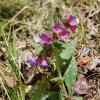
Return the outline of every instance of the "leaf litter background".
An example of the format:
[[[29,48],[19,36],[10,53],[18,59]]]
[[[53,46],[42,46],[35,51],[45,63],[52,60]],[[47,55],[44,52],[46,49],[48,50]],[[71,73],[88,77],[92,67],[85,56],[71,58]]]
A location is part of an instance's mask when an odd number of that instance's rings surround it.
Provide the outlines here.
[[[4,32],[5,31],[7,38],[8,36],[8,40],[14,40],[14,44],[9,45],[11,49],[13,45],[15,45],[16,53],[13,50],[12,48],[11,50],[15,56],[14,57],[16,58],[9,58],[8,53],[10,53],[6,51],[4,40],[3,42],[2,28],[0,28],[0,100],[7,100],[6,95],[3,88],[5,88],[3,86],[5,83],[8,87],[13,88],[17,87],[17,82],[18,80],[16,76],[12,71],[11,66],[9,63],[9,59],[16,60],[19,66],[19,69],[22,69],[21,73],[25,80],[25,84],[27,84],[31,83],[31,80],[35,82],[35,79],[32,80],[33,76],[34,70],[28,70],[27,66],[26,61],[27,63],[27,59],[31,57],[32,53],[36,52],[36,51],[32,49],[31,45],[32,41],[32,37],[34,33],[38,34],[46,30],[50,30],[52,23],[53,20],[58,20],[62,18],[66,18],[69,15],[74,15],[78,17],[80,23],[78,33],[79,37],[80,35],[80,39],[78,42],[77,49],[75,50],[75,54],[74,54],[77,60],[78,70],[79,68],[79,74],[77,80],[74,84],[72,89],[74,93],[82,95],[84,98],[84,100],[99,100],[100,98],[100,0],[35,0],[24,0],[24,3],[23,0],[0,0],[0,26],[5,26],[8,21],[8,25],[5,28]],[[26,93],[28,93],[32,85],[25,85],[26,89]],[[51,88],[58,88],[55,86]],[[23,68],[23,66],[26,66],[24,69]],[[17,16],[15,15],[18,14]]]

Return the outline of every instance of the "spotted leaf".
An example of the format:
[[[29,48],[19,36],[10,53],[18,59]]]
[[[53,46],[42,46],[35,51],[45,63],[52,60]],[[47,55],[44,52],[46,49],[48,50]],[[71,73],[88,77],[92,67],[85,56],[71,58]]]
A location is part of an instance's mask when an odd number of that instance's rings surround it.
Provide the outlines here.
[[[78,71],[76,61],[74,57],[73,56],[68,67],[64,75],[64,79],[66,86],[67,86],[69,95],[71,95],[72,92],[71,91],[72,86],[76,79]]]

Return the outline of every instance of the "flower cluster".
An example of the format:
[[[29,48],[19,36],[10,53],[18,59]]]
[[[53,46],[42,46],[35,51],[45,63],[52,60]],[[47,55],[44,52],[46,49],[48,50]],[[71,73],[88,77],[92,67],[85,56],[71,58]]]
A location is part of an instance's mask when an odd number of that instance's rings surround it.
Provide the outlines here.
[[[37,57],[33,56],[32,58],[28,60],[29,65],[32,67],[34,67],[39,66],[43,68],[47,68],[48,67],[48,63],[46,59],[39,57]]]
[[[68,38],[70,34],[76,33],[77,29],[78,20],[75,16],[71,16],[65,20],[65,23],[68,25],[63,27],[58,23],[55,23],[52,28],[53,32],[56,36],[58,40],[63,40],[63,41],[67,39]],[[40,43],[48,45],[52,43],[53,41],[53,34],[51,37],[51,34],[46,33],[42,33],[40,36]]]
[[[49,33],[51,32],[47,33],[41,33],[39,37],[35,37],[35,35],[33,38],[35,42],[39,42],[40,44],[47,45],[51,45],[55,39],[65,41],[71,34],[76,33],[77,29],[78,20],[77,19],[75,16],[68,16],[70,17],[66,19],[64,23],[65,25],[62,26],[61,24],[57,23],[55,23],[52,27],[52,31],[54,32]],[[29,61],[28,59],[28,63],[33,67],[37,65],[41,66],[43,68],[48,67],[48,63],[47,60],[39,57],[32,57]]]

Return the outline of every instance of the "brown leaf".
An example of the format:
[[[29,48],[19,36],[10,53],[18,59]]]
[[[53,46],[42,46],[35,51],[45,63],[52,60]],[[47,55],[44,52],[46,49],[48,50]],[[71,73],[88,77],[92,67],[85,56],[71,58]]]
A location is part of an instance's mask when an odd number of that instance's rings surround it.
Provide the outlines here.
[[[21,40],[17,39],[16,41],[16,45],[17,49],[21,49],[26,47],[26,41],[25,40]]]
[[[4,98],[0,97],[0,100],[6,100]]]
[[[91,57],[87,56],[84,57],[79,59],[77,64],[82,68],[86,67],[86,65],[90,63],[91,59]]]
[[[90,64],[90,70],[95,69],[98,64],[99,66],[100,62],[100,56],[96,57],[95,56]]]
[[[11,76],[4,76],[4,80],[6,81],[7,86],[13,88],[17,85],[17,81],[15,77]]]
[[[79,75],[78,79],[74,84],[72,88],[73,93],[82,94],[86,94],[89,88],[89,86],[87,82],[86,81],[86,80],[83,75]]]
[[[16,86],[17,84],[17,79],[14,73],[12,72],[10,72],[10,70],[6,69],[6,67],[1,65],[0,63],[0,76],[7,85],[7,86],[12,88]],[[8,71],[9,71],[9,72],[8,72]]]

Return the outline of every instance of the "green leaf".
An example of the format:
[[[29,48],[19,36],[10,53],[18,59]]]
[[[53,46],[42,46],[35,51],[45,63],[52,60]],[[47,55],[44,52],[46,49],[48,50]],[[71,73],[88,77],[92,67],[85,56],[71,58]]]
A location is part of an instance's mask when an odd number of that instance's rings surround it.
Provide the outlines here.
[[[29,95],[31,99],[32,100],[34,100],[35,97],[35,100],[48,100],[46,99],[51,100],[60,100],[60,93],[58,92],[48,91],[44,91],[40,90],[42,91],[31,91]]]
[[[33,42],[32,41],[32,46],[34,49],[39,47],[41,45],[39,43]]]
[[[42,45],[38,44],[40,43],[33,42],[32,45],[32,46],[35,50],[35,54],[39,55],[40,53],[43,49]]]
[[[76,79],[78,71],[76,61],[74,57],[72,57],[72,58],[66,72],[65,71],[63,78],[64,76],[64,80],[66,85],[67,86],[69,95],[71,96],[71,89],[73,84]]]
[[[79,29],[78,27],[77,35],[80,41],[81,40],[82,40],[84,36],[84,31],[82,27],[80,27]]]
[[[42,50],[44,49],[42,48],[44,47],[40,46],[36,49],[35,50],[35,54],[39,55]]]
[[[42,79],[37,81],[35,85],[33,85],[33,86],[29,92],[28,91],[28,96],[29,96],[31,100],[62,100],[60,99],[61,95],[59,91],[53,91],[47,90],[47,89],[50,84],[48,79],[44,77],[42,77]]]
[[[62,77],[56,77],[49,80],[51,81],[58,82],[59,81],[63,81],[65,79]]]
[[[70,59],[74,52],[76,48],[77,40],[77,38],[75,38],[75,39],[70,42],[72,43],[64,44],[63,42],[62,47],[65,48],[61,51],[60,56],[62,59]]]
[[[74,100],[83,100],[83,97],[81,96],[75,96],[71,99]]]

